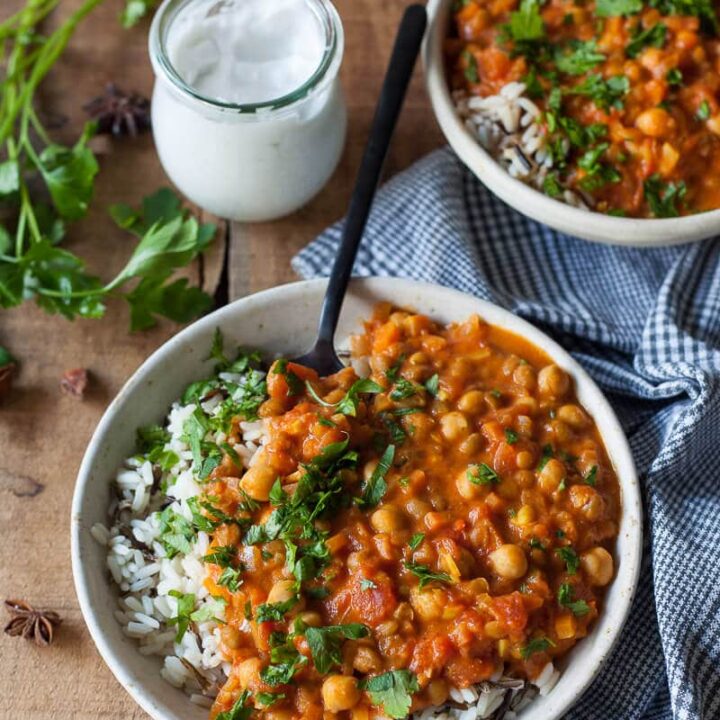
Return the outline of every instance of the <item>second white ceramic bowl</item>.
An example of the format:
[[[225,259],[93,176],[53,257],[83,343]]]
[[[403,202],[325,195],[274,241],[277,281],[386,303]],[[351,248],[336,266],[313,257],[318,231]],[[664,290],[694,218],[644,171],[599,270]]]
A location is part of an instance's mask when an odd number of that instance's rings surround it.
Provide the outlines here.
[[[610,244],[646,247],[680,244],[712,237],[720,232],[720,210],[670,219],[648,219],[622,218],[578,209],[554,199],[513,177],[482,147],[457,114],[449,89],[444,56],[444,44],[449,32],[453,0],[429,0],[430,24],[423,51],[428,90],[435,114],[446,139],[460,158],[488,189],[513,208],[533,219],[564,233],[592,241]]]
[[[207,720],[207,711],[191,703],[187,696],[160,678],[160,659],[140,655],[134,641],[124,636],[113,614],[117,606],[117,594],[107,575],[104,549],[91,537],[90,528],[97,522],[106,523],[111,481],[123,460],[134,452],[136,427],[162,421],[168,409],[189,383],[210,374],[213,363],[205,360],[216,327],[221,329],[229,345],[258,348],[271,357],[278,354],[293,357],[310,347],[326,285],[325,281],[308,281],[278,287],[238,301],[194,323],[167,342],[140,367],[111,404],[94,433],[79,472],[72,507],[72,562],[76,589],[85,621],[103,658],[122,685],[154,720]],[[641,503],[633,460],[625,436],[608,402],[587,374],[560,346],[527,322],[494,305],[448,288],[398,279],[376,278],[352,281],[341,316],[338,338],[360,330],[362,320],[368,318],[376,302],[385,301],[422,312],[442,322],[461,321],[476,312],[488,322],[523,336],[542,349],[573,377],[579,400],[595,419],[622,487],[622,513],[616,552],[617,571],[596,626],[559,665],[563,672],[557,686],[545,697],[537,699],[521,715],[523,720],[556,720],[574,703],[598,673],[619,634],[628,613],[638,578],[642,539]]]

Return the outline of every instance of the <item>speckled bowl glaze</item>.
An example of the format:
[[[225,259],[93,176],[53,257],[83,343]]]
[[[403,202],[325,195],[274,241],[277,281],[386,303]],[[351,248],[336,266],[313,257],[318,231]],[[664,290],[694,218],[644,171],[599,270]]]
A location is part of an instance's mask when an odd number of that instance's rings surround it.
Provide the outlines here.
[[[462,161],[490,191],[519,212],[556,230],[588,240],[607,244],[646,247],[680,244],[708,238],[720,233],[720,210],[682,217],[666,219],[649,219],[623,218],[582,210],[553,199],[523,182],[514,178],[482,147],[457,114],[448,86],[443,49],[444,41],[448,34],[453,0],[429,0],[430,25],[423,49],[423,54],[428,90],[437,120],[448,142]]]
[[[210,374],[212,363],[205,360],[215,328],[219,327],[231,342],[263,350],[268,354],[296,355],[311,345],[326,281],[306,281],[278,287],[240,300],[202,319],[179,333],[153,354],[130,379],[106,411],[88,447],[79,472],[72,505],[72,562],[76,589],[85,620],[100,653],[121,684],[154,720],[206,720],[206,710],[191,703],[186,695],[166,683],[159,675],[160,660],[140,655],[134,641],[124,636],[113,615],[117,600],[105,566],[105,551],[89,534],[94,522],[105,522],[112,478],[125,457],[133,453],[136,427],[160,421],[188,383]],[[623,508],[616,553],[617,572],[597,624],[560,665],[563,673],[557,685],[546,697],[540,698],[523,711],[522,720],[553,720],[560,717],[580,696],[608,657],[626,619],[638,579],[642,539],[641,503],[634,464],[627,442],[612,408],[589,376],[559,345],[528,323],[497,306],[447,288],[400,279],[373,278],[353,281],[343,308],[338,337],[346,337],[359,330],[377,302],[384,300],[422,312],[441,322],[460,321],[475,312],[489,322],[523,336],[542,349],[573,377],[579,400],[596,420],[621,484]]]

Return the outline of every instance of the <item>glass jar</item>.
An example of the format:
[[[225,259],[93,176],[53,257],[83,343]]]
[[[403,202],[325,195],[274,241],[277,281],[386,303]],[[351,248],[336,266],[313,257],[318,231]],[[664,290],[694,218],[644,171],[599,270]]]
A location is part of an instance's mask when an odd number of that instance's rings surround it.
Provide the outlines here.
[[[170,61],[168,39],[175,23],[187,13],[208,8],[208,13],[232,13],[243,0],[166,0],[155,15],[150,34],[150,55],[156,79],[152,103],[153,134],[160,159],[167,174],[180,191],[195,204],[220,217],[247,222],[271,220],[292,213],[313,198],[327,182],[338,164],[345,143],[347,124],[347,111],[338,75],[344,53],[344,34],[339,16],[329,0],[303,0],[319,22],[325,37],[325,47],[320,64],[310,78],[296,89],[277,98],[253,104],[238,104],[203,95],[184,81]]]

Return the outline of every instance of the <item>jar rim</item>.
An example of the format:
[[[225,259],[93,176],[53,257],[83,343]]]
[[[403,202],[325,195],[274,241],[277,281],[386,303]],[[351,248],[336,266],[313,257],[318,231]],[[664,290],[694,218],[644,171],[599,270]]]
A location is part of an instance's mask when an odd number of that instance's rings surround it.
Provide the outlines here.
[[[326,46],[320,63],[312,75],[298,88],[277,98],[255,103],[237,103],[225,101],[203,94],[184,81],[175,68],[170,60],[166,45],[168,32],[174,20],[186,7],[198,0],[165,0],[156,13],[151,26],[149,38],[149,46],[151,61],[157,75],[161,74],[178,90],[186,97],[216,109],[232,111],[241,114],[255,114],[288,108],[302,101],[334,80],[342,60],[344,48],[344,31],[339,15],[330,0],[305,0],[316,13],[325,33]]]

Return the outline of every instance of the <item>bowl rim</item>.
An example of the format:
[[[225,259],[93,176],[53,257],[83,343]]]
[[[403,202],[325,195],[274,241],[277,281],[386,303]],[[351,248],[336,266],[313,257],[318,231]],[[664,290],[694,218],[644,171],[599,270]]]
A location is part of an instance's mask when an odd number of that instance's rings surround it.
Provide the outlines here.
[[[567,698],[550,709],[544,720],[555,720],[578,701],[608,658],[620,635],[629,614],[639,581],[643,542],[643,514],[639,483],[630,447],[616,415],[605,396],[582,366],[552,338],[529,322],[500,306],[467,293],[440,285],[399,278],[371,277],[352,279],[350,289],[377,290],[378,297],[387,292],[387,283],[420,292],[426,297],[434,296],[439,306],[443,298],[471,301],[481,317],[491,324],[522,336],[548,354],[551,359],[571,374],[579,396],[592,400],[596,422],[609,456],[617,468],[622,500],[621,520],[617,542],[626,537],[626,547],[611,587],[618,588],[617,605],[604,605],[600,618],[585,642],[592,642],[592,665],[587,668]],[[89,577],[98,570],[83,562],[83,548],[94,541],[82,517],[83,500],[91,482],[93,465],[98,460],[103,439],[112,429],[116,413],[130,395],[143,385],[146,376],[158,366],[170,362],[175,352],[194,337],[221,326],[225,320],[248,311],[257,303],[285,302],[306,292],[323,293],[327,280],[320,279],[300,281],[274,287],[239,299],[205,316],[186,327],[154,351],[128,379],[105,411],[89,442],[77,475],[71,506],[71,553],[73,580],[82,615],[97,649],[114,676],[140,707],[156,720],[177,720],[155,704],[152,694],[133,678],[129,665],[118,658],[91,601]],[[600,623],[606,618],[613,618],[610,626],[601,632]]]
[[[519,179],[514,178],[488,153],[464,125],[456,110],[449,91],[442,48],[452,0],[428,0],[429,26],[423,45],[423,59],[427,89],[436,118],[446,139],[459,158],[489,190],[510,206],[530,218],[561,232],[599,243],[633,247],[653,247],[684,244],[708,238],[720,232],[720,209],[674,218],[623,218],[577,208],[550,197]]]

